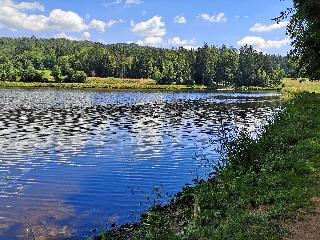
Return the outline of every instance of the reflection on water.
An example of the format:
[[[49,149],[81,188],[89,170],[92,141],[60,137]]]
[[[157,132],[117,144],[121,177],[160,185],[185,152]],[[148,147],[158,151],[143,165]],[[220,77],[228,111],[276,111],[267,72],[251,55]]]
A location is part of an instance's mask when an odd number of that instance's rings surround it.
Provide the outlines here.
[[[0,239],[8,239],[23,238],[27,239],[72,238],[78,239],[84,236],[93,228],[106,223],[110,218],[121,223],[139,217],[129,213],[142,211],[145,207],[144,192],[151,191],[152,186],[163,184],[166,192],[173,193],[179,191],[185,183],[190,183],[194,176],[191,172],[198,164],[193,159],[195,153],[201,151],[201,144],[207,141],[218,129],[221,119],[229,126],[243,128],[253,133],[271,119],[277,110],[274,106],[277,95],[269,93],[254,93],[250,94],[236,93],[176,93],[154,92],[95,92],[75,90],[52,90],[0,89]]]

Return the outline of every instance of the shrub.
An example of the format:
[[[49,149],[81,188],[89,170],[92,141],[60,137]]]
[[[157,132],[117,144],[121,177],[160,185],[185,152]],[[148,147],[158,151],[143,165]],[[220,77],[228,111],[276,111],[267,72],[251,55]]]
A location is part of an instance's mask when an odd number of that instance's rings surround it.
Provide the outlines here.
[[[85,72],[81,71],[70,71],[68,75],[66,77],[64,81],[70,83],[85,83],[87,78],[87,76]]]

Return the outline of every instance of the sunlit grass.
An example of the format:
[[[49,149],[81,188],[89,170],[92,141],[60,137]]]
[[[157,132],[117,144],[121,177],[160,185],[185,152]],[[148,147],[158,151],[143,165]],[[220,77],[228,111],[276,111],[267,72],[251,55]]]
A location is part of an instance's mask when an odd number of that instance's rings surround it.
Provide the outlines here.
[[[295,80],[288,78],[287,78],[283,80],[283,89],[284,91],[293,93],[300,92],[315,92],[320,93],[320,81],[310,81],[307,79],[299,79]]]
[[[109,85],[109,84],[113,85],[126,84],[130,84],[147,85],[156,85],[156,81],[151,79],[141,79],[117,78],[110,77],[108,78],[92,77],[88,77],[87,79],[87,83],[94,84],[105,84]]]
[[[115,89],[128,90],[132,89],[139,90],[188,90],[193,89],[215,91],[272,91],[281,90],[281,86],[269,86],[265,87],[249,86],[240,87],[228,86],[209,87],[202,85],[191,85],[161,84],[157,84],[156,80],[148,79],[140,79],[118,78],[109,77],[105,78],[97,77],[88,77],[85,83],[59,83],[55,82],[52,76],[50,70],[45,70],[41,72],[43,72],[45,76],[48,80],[48,82],[20,82],[0,81],[0,87],[29,87],[38,88],[42,87],[65,88],[73,88],[86,89],[90,88],[95,89]]]
[[[51,80],[45,83],[35,82],[18,82],[0,81],[0,87],[32,87],[36,88],[41,87],[66,88],[91,89],[89,88],[96,89],[119,89],[128,90],[132,89],[141,90],[177,90],[200,89],[206,89],[206,87],[201,85],[194,85],[190,86],[184,85],[164,85],[156,84],[155,80],[147,79],[131,79],[109,78],[105,78],[89,77],[85,83],[56,83]]]

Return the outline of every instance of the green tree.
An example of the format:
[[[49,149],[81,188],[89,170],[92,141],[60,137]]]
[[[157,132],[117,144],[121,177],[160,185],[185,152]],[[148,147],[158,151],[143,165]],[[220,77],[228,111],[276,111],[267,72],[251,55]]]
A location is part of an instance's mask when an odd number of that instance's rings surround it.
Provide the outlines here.
[[[236,49],[228,48],[224,46],[220,49],[219,58],[217,62],[216,73],[216,82],[226,86],[226,84],[233,85],[237,80],[237,73],[239,62],[239,57],[237,52]]]
[[[54,67],[53,65],[52,71],[52,75],[54,78],[56,82],[62,82],[62,72],[60,67],[56,65]]]
[[[299,73],[314,80],[315,79],[320,79],[320,13],[320,4],[319,0],[293,0],[293,7],[281,12],[281,16],[274,20],[280,21],[290,16],[290,22],[287,28],[287,32],[292,40],[291,44],[293,48],[290,53],[290,56],[292,60],[297,67]]]
[[[15,66],[13,62],[13,61],[6,57],[0,57],[0,81],[18,81],[18,77],[19,77],[18,73],[18,69]]]
[[[256,61],[256,57],[257,53],[252,47],[253,46],[245,46],[240,48],[239,63],[238,76],[238,80],[237,85],[244,86],[252,86],[257,85],[256,81],[257,77],[256,74],[259,69],[257,69]]]
[[[82,83],[86,82],[87,75],[86,75],[84,71],[76,71],[71,78],[71,82]]]
[[[27,82],[33,82],[36,75],[36,71],[31,61],[27,60],[23,65],[23,66],[20,72],[20,81]]]
[[[182,84],[227,85],[246,85],[263,86],[273,84],[281,75],[290,76],[295,75],[293,70],[297,63],[293,61],[289,62],[286,57],[259,53],[249,46],[241,48],[239,52],[235,49],[224,46],[220,48],[206,45],[197,49],[189,50],[182,48],[176,48],[170,49],[139,46],[135,44],[111,44],[107,45],[85,41],[72,41],[64,39],[39,39],[33,38],[0,38],[0,81],[46,81],[43,73],[52,72],[55,81],[83,82],[85,78],[83,73],[77,73],[82,70],[87,76],[108,77],[152,78],[160,84]]]

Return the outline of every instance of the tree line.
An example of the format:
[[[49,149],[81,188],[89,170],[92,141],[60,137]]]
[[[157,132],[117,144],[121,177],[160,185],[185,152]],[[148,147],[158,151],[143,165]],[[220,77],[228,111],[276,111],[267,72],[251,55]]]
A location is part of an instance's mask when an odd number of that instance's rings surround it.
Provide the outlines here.
[[[169,49],[138,46],[134,44],[109,44],[95,43],[88,41],[73,41],[65,39],[40,39],[33,37],[29,38],[0,38],[0,81],[46,82],[53,77],[55,82],[84,82],[87,76],[103,77],[155,79],[159,84],[184,84],[189,85],[198,84],[207,85],[260,86],[278,85],[283,77],[292,77],[294,73],[293,67],[289,63],[287,57],[266,54],[256,51],[250,46],[245,46],[237,49],[224,46],[220,47],[205,45],[199,48],[188,50],[184,48]]]

